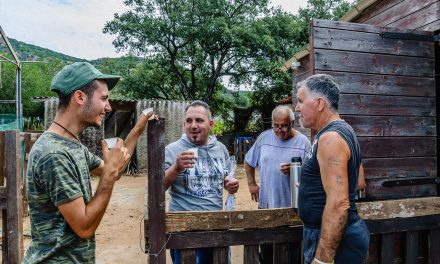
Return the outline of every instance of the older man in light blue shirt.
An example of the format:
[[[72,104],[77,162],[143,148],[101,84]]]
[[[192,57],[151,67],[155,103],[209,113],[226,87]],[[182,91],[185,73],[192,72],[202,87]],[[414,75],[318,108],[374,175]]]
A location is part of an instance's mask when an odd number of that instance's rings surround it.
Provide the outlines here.
[[[291,108],[285,105],[282,105],[275,108],[272,113],[272,129],[263,132],[257,139],[251,149],[246,153],[244,165],[248,180],[248,185],[252,200],[259,202],[259,208],[279,208],[291,206],[290,183],[289,173],[290,171],[290,161],[292,157],[301,157],[303,161],[310,148],[310,142],[308,138],[293,128],[294,114]],[[272,263],[273,256],[272,245],[262,245],[260,248],[260,263]],[[258,167],[260,179],[260,186],[256,183],[255,176],[255,169]],[[295,263],[296,257],[292,256],[291,260]],[[300,251],[298,255],[300,260]]]

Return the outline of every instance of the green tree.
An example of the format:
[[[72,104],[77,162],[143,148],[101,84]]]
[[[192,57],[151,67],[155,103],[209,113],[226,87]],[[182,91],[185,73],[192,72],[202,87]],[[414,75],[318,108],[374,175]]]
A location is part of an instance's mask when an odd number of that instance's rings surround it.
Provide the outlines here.
[[[268,0],[226,0],[214,1],[202,0],[198,1],[186,0],[126,0],[125,4],[131,9],[122,15],[115,14],[114,19],[105,25],[104,32],[117,35],[114,45],[119,49],[129,49],[135,54],[155,57],[159,56],[168,62],[169,68],[178,82],[178,87],[184,99],[194,100],[199,98],[209,103],[223,76],[240,76],[248,72],[247,66],[248,52],[248,29],[250,24],[266,14]]]

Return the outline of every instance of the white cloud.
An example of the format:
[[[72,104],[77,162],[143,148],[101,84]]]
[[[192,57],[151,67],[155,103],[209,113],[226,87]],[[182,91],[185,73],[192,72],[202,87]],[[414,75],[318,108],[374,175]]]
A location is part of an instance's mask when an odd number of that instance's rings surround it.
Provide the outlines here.
[[[281,8],[293,14],[297,14],[300,7],[304,9],[307,5],[307,0],[271,0],[270,6],[276,7],[277,6],[281,6]]]
[[[7,0],[0,0],[1,11],[0,20],[0,24],[8,36],[27,43],[36,45],[69,55],[81,58],[92,59],[103,57],[112,57],[121,56],[121,54],[116,53],[115,49],[111,43],[115,37],[108,34],[103,34],[102,31],[106,21],[110,21],[113,17],[114,13],[122,13],[128,9],[123,5],[122,0],[108,0],[104,1],[94,0],[63,0],[59,1],[51,0],[17,0],[13,1]]]

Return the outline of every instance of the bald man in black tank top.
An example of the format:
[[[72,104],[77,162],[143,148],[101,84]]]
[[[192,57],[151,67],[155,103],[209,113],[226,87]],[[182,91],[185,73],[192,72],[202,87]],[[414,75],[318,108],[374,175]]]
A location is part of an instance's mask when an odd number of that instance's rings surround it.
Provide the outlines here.
[[[353,129],[345,121],[341,119],[338,112],[339,88],[330,75],[318,74],[310,77],[298,84],[297,95],[298,101],[295,110],[300,113],[300,121],[304,127],[311,128],[317,132],[314,138],[311,149],[302,167],[299,191],[299,213],[304,225],[304,257],[305,263],[363,263],[367,256],[369,241],[369,232],[364,222],[359,218],[356,208],[355,203],[360,163],[360,147]]]

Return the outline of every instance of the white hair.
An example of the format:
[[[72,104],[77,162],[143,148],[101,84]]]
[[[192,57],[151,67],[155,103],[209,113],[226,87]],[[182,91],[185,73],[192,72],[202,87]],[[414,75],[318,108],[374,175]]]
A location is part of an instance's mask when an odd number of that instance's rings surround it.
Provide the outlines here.
[[[293,111],[292,108],[287,105],[278,105],[277,108],[276,106],[272,112],[272,122],[273,124],[274,117],[276,113],[277,112],[281,110],[287,111],[289,115],[290,121],[291,122],[293,122],[295,120],[295,116]]]

